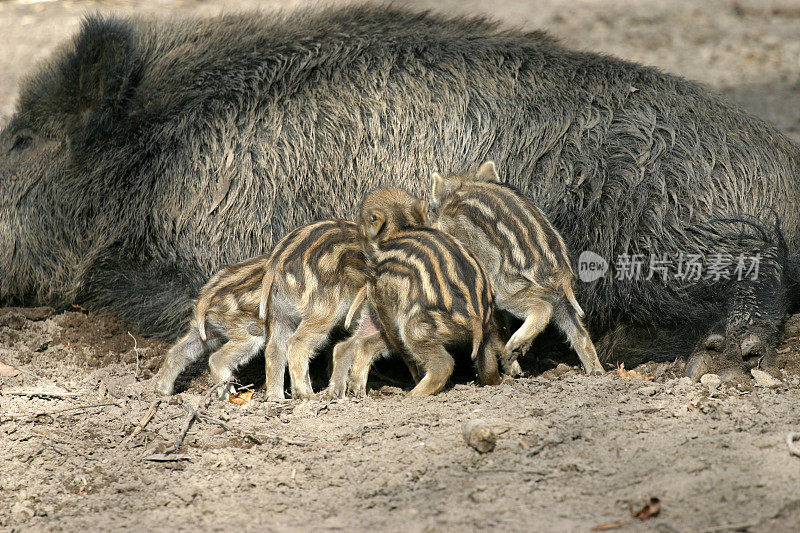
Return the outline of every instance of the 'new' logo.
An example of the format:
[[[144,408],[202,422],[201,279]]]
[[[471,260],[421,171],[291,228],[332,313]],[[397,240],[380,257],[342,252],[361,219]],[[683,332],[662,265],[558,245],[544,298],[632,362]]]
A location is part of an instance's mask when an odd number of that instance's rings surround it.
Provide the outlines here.
[[[581,281],[588,283],[595,281],[604,276],[608,269],[608,264],[606,260],[597,254],[591,251],[585,251],[580,254],[578,261],[578,275]]]

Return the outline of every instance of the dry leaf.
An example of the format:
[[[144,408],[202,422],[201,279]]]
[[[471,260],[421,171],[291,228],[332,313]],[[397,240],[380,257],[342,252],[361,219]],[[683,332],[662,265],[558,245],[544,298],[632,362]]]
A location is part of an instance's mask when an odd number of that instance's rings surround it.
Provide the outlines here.
[[[19,375],[21,372],[15,368],[0,361],[0,376],[5,377],[13,377]]]
[[[618,376],[627,379],[647,381],[654,381],[655,377],[645,375],[634,370],[626,370],[623,362],[615,371]]]
[[[593,527],[591,531],[605,531],[618,528],[631,522],[629,520],[626,520],[613,523],[604,523],[597,526]]]
[[[660,510],[660,500],[657,498],[651,498],[647,504],[640,510],[634,514],[633,508],[631,508],[631,514],[636,518],[641,520],[645,520],[650,518],[659,514]]]
[[[229,395],[228,401],[233,404],[238,405],[243,405],[250,401],[253,395],[253,391],[241,391],[243,392],[231,393]]]

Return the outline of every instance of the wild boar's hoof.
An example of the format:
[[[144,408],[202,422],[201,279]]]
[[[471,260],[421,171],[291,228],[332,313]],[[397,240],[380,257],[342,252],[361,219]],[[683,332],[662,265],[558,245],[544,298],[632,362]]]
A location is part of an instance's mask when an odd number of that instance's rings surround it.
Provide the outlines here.
[[[699,382],[701,377],[705,374],[714,373],[718,365],[716,361],[713,360],[712,354],[705,351],[700,351],[693,353],[687,362],[686,369],[686,376],[690,378],[695,382]]]
[[[152,379],[153,387],[156,393],[165,396],[170,396],[174,394],[174,388],[175,378],[171,374],[169,365],[164,364],[156,375]]]
[[[745,386],[751,382],[751,374],[745,372],[744,368],[741,366],[729,366],[721,370],[719,375],[721,382],[734,386],[741,385]]]
[[[764,339],[769,338],[765,332],[750,332],[739,334],[729,332],[724,336],[717,332],[713,332],[700,342],[700,348],[688,359],[686,367],[686,375],[695,381],[699,381],[704,374],[711,373],[720,375],[722,382],[731,384],[746,383],[750,381],[749,369],[754,368],[759,368],[769,372],[775,373],[775,352],[774,345],[777,341],[777,335],[773,335],[769,341]]]
[[[320,393],[321,399],[326,400],[333,400],[345,398],[346,387],[344,383],[336,383],[332,383],[325,390]]]

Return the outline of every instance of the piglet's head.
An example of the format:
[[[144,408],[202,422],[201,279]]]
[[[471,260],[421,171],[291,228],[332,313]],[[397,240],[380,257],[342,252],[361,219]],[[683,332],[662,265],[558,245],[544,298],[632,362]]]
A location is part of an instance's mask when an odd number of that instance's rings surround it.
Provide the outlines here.
[[[453,174],[445,177],[435,171],[431,176],[431,192],[430,199],[433,207],[439,207],[443,205],[447,199],[464,186],[472,182],[500,182],[494,161],[487,161],[481,165],[476,173],[458,174]]]
[[[360,211],[359,224],[361,235],[367,242],[378,243],[394,236],[401,231],[420,226],[424,226],[427,222],[426,207],[425,201],[414,197],[402,189],[392,188],[384,188],[369,193],[364,200]]]

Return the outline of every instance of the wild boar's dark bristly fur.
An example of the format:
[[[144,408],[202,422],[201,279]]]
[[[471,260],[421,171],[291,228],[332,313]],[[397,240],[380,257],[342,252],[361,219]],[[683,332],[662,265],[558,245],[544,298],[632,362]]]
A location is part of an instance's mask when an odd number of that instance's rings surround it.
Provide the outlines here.
[[[758,361],[775,347],[789,301],[786,274],[798,270],[769,240],[737,240],[738,228],[708,220],[742,215],[766,221],[774,209],[791,252],[800,246],[800,148],[783,134],[701,86],[651,68],[597,54],[568,50],[544,34],[507,29],[486,19],[450,17],[391,6],[354,6],[276,14],[247,13],[206,18],[172,19],[87,17],[75,38],[58,49],[22,83],[17,111],[0,133],[0,298],[4,304],[82,305],[93,311],[111,311],[152,335],[174,338],[185,326],[199,288],[219,268],[263,253],[291,230],[316,219],[353,217],[365,191],[392,184],[423,197],[431,170],[445,174],[468,171],[487,159],[495,160],[509,183],[535,202],[564,237],[574,266],[579,253],[589,249],[612,263],[622,254],[758,254],[762,257],[759,279],[733,285],[709,279],[688,289],[652,279],[618,281],[611,275],[575,286],[602,359],[613,362],[673,358],[722,335],[726,366]]]

